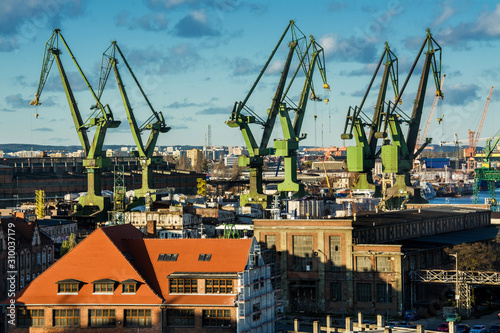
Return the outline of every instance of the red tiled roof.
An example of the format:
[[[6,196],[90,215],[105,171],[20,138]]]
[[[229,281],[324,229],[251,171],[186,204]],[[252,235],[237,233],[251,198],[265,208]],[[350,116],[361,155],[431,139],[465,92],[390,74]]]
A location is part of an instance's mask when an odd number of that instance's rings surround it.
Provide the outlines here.
[[[141,258],[141,269],[152,285],[156,289],[162,294],[168,304],[173,303],[188,302],[184,304],[213,304],[215,298],[219,304],[232,304],[235,296],[219,296],[215,297],[202,295],[168,295],[168,276],[173,273],[213,273],[224,274],[242,272],[245,268],[253,239],[150,239],[138,240],[125,240],[128,248],[135,258]],[[158,261],[159,254],[174,254],[178,254],[177,261]],[[211,261],[198,261],[199,254],[211,254]]]
[[[124,248],[121,239],[126,236],[128,230],[134,236],[138,236],[135,232],[136,228],[132,226],[133,230],[125,225],[97,229],[73,249],[50,267],[16,295],[17,303],[22,304],[156,304],[162,304],[162,298],[156,294],[120,251],[119,247]],[[122,287],[118,286],[112,295],[93,295],[93,286],[92,281],[101,279],[110,279],[118,281],[133,279],[140,282],[135,295],[121,295]],[[73,279],[85,282],[77,295],[58,295],[57,281]]]
[[[253,239],[142,239],[142,233],[130,224],[103,228],[95,231],[89,236],[16,295],[17,304],[160,304],[165,300],[166,304],[179,305],[185,304],[220,305],[234,305],[235,295],[168,295],[168,276],[173,273],[198,273],[235,274],[245,269]],[[107,279],[118,281],[135,280],[140,283],[135,295],[121,295],[122,287],[118,285],[112,295],[94,295],[92,281]],[[57,295],[57,282],[69,279],[84,281],[78,295]],[[158,255],[169,253],[178,253],[177,261],[158,261]],[[199,254],[211,254],[211,261],[198,261]]]

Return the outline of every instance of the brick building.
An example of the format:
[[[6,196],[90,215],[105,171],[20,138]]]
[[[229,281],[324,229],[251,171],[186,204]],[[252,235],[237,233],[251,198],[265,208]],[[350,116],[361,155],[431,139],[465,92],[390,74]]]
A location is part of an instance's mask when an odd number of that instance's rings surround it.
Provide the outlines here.
[[[253,331],[272,332],[274,328],[274,295],[271,289],[269,267],[264,265],[259,246],[254,239],[173,239],[145,239],[140,231],[130,224],[125,224],[97,229],[15,297],[16,310],[15,327],[8,326],[11,332],[59,332],[63,331],[95,332],[97,327],[100,332],[211,332],[216,328],[221,332]],[[10,310],[6,307],[7,321]]]
[[[416,303],[436,295],[438,286],[433,285],[411,286],[408,273],[413,269],[437,268],[450,261],[443,249],[460,243],[489,240],[496,236],[497,229],[490,224],[491,211],[448,206],[358,215],[348,219],[254,220],[254,235],[265,250],[264,256],[271,265],[273,274],[278,276],[277,284],[281,286],[280,298],[284,311],[299,312],[334,313],[361,311],[368,314],[389,312],[394,315],[414,307]]]

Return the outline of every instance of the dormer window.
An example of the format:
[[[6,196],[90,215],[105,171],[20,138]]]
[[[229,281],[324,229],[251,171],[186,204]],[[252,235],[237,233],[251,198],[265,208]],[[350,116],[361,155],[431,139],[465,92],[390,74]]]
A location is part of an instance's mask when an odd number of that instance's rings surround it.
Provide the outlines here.
[[[200,254],[198,260],[199,261],[210,261],[211,257],[212,254]]]
[[[93,286],[93,293],[96,294],[113,294],[113,293],[115,289],[115,285],[117,281],[109,279],[100,279],[102,280],[97,280],[92,282]]]
[[[122,286],[122,294],[135,294],[137,290],[139,282],[133,279],[129,279],[121,282]]]
[[[55,283],[58,285],[58,294],[78,294],[82,281],[77,280],[73,279],[65,279],[67,280],[62,280]]]

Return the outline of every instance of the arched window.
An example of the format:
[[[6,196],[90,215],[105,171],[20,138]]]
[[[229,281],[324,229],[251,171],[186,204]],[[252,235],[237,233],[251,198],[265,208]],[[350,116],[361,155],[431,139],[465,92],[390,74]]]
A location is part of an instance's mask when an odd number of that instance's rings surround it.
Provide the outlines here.
[[[39,253],[37,253],[37,263],[40,267],[41,263],[41,254]]]
[[[45,248],[42,252],[42,264],[45,265],[46,263],[46,252]]]
[[[47,253],[47,260],[49,264],[52,262],[52,249],[50,248],[48,248]]]
[[[28,269],[30,269],[31,257],[30,253],[31,252],[27,251],[26,256],[26,269],[30,270]]]

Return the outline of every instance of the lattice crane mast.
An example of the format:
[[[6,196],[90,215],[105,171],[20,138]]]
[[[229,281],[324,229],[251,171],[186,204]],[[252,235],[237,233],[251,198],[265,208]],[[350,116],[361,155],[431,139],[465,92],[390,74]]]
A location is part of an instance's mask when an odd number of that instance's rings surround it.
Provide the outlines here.
[[[82,214],[86,214],[85,207],[89,207],[91,212],[97,210],[103,211],[108,209],[110,204],[109,199],[101,196],[101,173],[102,169],[110,165],[110,161],[102,150],[107,128],[115,128],[120,125],[120,121],[115,120],[111,111],[108,105],[103,105],[98,97],[95,93],[62,35],[59,29],[55,29],[52,35],[46,43],[38,89],[34,99],[30,104],[33,105],[41,105],[40,97],[50,72],[54,59],[56,61],[67,98],[74,123],[80,142],[85,153],[83,164],[87,171],[87,179],[88,191],[86,195],[79,198],[79,203],[84,208]],[[61,41],[68,52],[96,102],[91,108],[92,112],[84,122],[79,110],[69,82],[60,58],[59,39]],[[92,143],[90,143],[87,132],[93,127],[96,127]]]
[[[437,107],[439,100],[443,98],[443,94],[436,94],[430,111],[428,117],[427,121],[418,141],[418,145],[416,146],[421,147],[427,140],[427,135],[429,131],[432,120],[434,116],[435,111]],[[442,91],[446,74],[443,74],[440,85],[440,91]]]
[[[380,187],[373,184],[372,170],[375,165],[375,161],[378,156],[377,147],[377,142],[379,138],[383,139],[387,137],[386,132],[381,132],[380,129],[382,124],[384,109],[386,105],[386,96],[388,84],[390,79],[395,98],[399,95],[398,78],[398,59],[390,49],[388,44],[385,42],[385,48],[359,107],[349,107],[343,134],[340,136],[343,140],[355,138],[356,146],[347,147],[347,168],[349,172],[358,172],[356,183],[352,185],[354,189],[365,189],[374,190],[377,197],[381,195],[380,191]],[[384,72],[382,76],[380,87],[374,113],[371,121],[363,110],[364,104],[382,64],[384,65]],[[370,129],[369,136],[366,136],[365,127]]]
[[[415,150],[416,146],[429,74],[432,72],[437,95],[443,95],[440,89],[441,73],[441,48],[432,36],[429,29],[427,29],[427,35],[422,45],[396,100],[389,109],[383,127],[385,132],[389,128],[392,140],[392,144],[384,144],[381,149],[383,172],[396,174],[396,184],[387,190],[387,196],[384,202],[387,208],[395,208],[399,207],[406,202],[421,202],[425,200],[421,196],[418,188],[412,188],[410,180],[410,172],[413,166],[413,161],[420,153],[431,141],[429,138],[419,149]],[[409,117],[397,107],[411,76],[418,63],[420,57],[426,48],[425,58],[416,97],[414,101],[413,111],[411,117]],[[400,124],[404,122],[408,124],[408,131],[405,139]]]
[[[137,149],[133,155],[139,158],[142,171],[142,187],[135,190],[135,195],[142,204],[147,195],[152,201],[156,200],[156,191],[153,187],[153,167],[162,163],[162,156],[153,156],[155,147],[160,133],[167,133],[171,128],[167,126],[162,113],[155,110],[141,86],[125,57],[115,40],[114,40],[109,48],[103,53],[100,78],[99,82],[98,97],[102,95],[112,68],[113,69],[132,133]],[[134,81],[146,102],[151,113],[149,117],[143,124],[139,126],[136,119],[118,67],[117,52]],[[141,135],[144,131],[149,131],[148,142],[144,145]]]
[[[488,96],[486,102],[478,128],[477,132],[475,133],[469,129],[468,131],[469,143],[469,148],[465,149],[464,153],[467,160],[467,173],[471,173],[475,169],[474,165],[475,161],[474,157],[476,152],[476,148],[481,134],[484,123],[489,106],[491,99],[494,86],[492,86]]]

